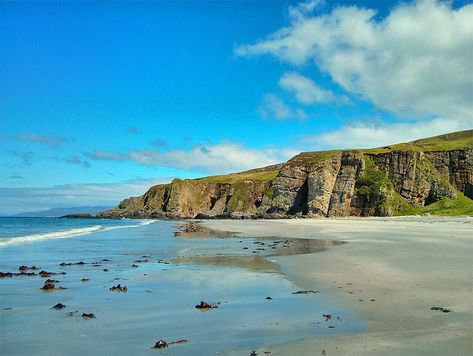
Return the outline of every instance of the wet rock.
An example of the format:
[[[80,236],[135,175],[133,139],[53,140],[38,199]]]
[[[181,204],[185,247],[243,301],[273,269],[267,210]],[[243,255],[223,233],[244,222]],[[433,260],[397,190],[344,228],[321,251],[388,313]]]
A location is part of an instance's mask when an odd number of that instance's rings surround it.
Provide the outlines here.
[[[105,258],[101,260],[104,262],[110,262],[110,260]]]
[[[24,266],[20,266],[19,269],[19,271],[27,271],[29,268],[28,267],[23,265]]]
[[[254,349],[253,351],[251,351],[249,355],[252,356],[257,356],[258,355]]]
[[[291,294],[297,295],[300,294],[314,294],[320,292],[316,290],[299,290],[301,291],[296,291]]]
[[[201,301],[200,304],[199,304],[194,307],[198,309],[204,309],[202,310],[217,308],[219,307],[217,305],[213,305],[208,303],[204,301]]]
[[[150,260],[144,259],[140,259],[136,260],[133,262],[138,263],[145,263],[149,261]]]
[[[13,277],[13,273],[9,272],[0,272],[0,278],[9,278]]]
[[[109,289],[110,291],[123,292],[127,292],[128,290],[126,286],[121,286],[121,284],[116,285],[118,286],[113,286],[110,288]]]
[[[82,278],[81,281],[83,282],[87,282],[91,280],[88,278]]]
[[[331,320],[332,316],[333,315],[327,314],[323,314],[323,316],[325,319],[325,321]]]
[[[135,264],[131,264],[133,265],[130,267],[134,268],[138,268],[139,266]]]
[[[56,287],[54,283],[50,282],[48,284],[47,280],[46,282],[42,288],[41,289],[45,291],[56,290],[63,290],[67,288],[61,287]]]
[[[66,274],[65,272],[61,272],[57,273],[53,272],[50,272],[43,270],[39,272],[39,276],[43,278],[47,278],[53,275],[62,275]]]
[[[51,308],[53,309],[60,310],[66,307],[67,306],[61,303],[58,303]]]
[[[86,319],[96,318],[94,314],[92,313],[84,313],[83,312],[82,317]]]
[[[451,311],[453,310],[442,307],[431,307],[430,310],[436,311],[440,311],[444,313],[446,313],[453,312]]]
[[[336,328],[333,326],[328,326],[328,328]]]
[[[163,340],[158,340],[160,341],[157,341],[153,347],[153,349],[160,349],[168,347],[168,343],[167,342]]]
[[[176,341],[170,342],[169,343],[163,340],[159,340],[158,343],[157,341],[153,347],[153,349],[159,349],[168,347],[169,345],[178,344],[183,344],[189,342],[185,339],[181,339]]]
[[[103,269],[104,272],[108,272],[110,270],[106,269]]]
[[[47,279],[45,282],[45,284],[51,284],[58,283],[61,281],[51,279]]]
[[[87,264],[82,261],[80,261],[76,263],[66,263],[64,262],[60,263],[60,266],[67,266],[78,265],[82,265]]]
[[[23,272],[16,273],[15,276],[36,276],[37,274],[33,272],[29,272],[21,271]]]
[[[43,287],[40,289],[45,290],[51,290],[55,289],[55,284],[51,283],[45,283]]]
[[[273,298],[269,296],[264,299],[268,300],[272,300]]]

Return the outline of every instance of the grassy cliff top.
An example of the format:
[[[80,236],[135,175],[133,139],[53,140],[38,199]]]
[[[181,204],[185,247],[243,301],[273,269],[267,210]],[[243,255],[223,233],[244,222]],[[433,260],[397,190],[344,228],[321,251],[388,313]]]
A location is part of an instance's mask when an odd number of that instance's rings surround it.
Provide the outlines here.
[[[212,176],[195,179],[195,180],[202,181],[210,183],[231,183],[229,184],[241,183],[247,181],[259,181],[264,182],[269,181],[275,179],[279,171],[277,168],[272,170],[265,170],[261,171],[257,170],[245,171],[246,172],[235,173],[224,175]]]
[[[405,143],[401,143],[383,147],[371,149],[361,150],[362,152],[371,153],[385,153],[391,151],[421,151],[425,152],[457,150],[466,148],[468,146],[473,146],[473,130],[465,130],[422,139],[417,140]]]
[[[473,130],[465,130],[417,140],[409,142],[396,144],[377,148],[367,149],[352,149],[334,150],[314,152],[303,152],[292,158],[289,162],[293,164],[316,164],[321,161],[325,160],[344,152],[348,152],[374,154],[388,153],[394,151],[411,151],[424,152],[447,151],[463,149],[469,146],[473,146]]]
[[[468,146],[473,146],[473,130],[466,130],[413,141],[405,143],[401,143],[372,149],[354,149],[334,150],[314,152],[303,152],[290,159],[288,163],[293,165],[306,164],[315,164],[345,152],[363,153],[372,154],[380,154],[395,151],[421,151],[425,152],[440,151],[445,151],[462,149]],[[250,181],[266,182],[275,179],[279,171],[283,164],[275,165],[241,172],[222,175],[211,176],[194,179],[188,179],[189,181],[193,180],[210,183],[235,184]],[[159,185],[159,187],[168,185],[167,184]]]

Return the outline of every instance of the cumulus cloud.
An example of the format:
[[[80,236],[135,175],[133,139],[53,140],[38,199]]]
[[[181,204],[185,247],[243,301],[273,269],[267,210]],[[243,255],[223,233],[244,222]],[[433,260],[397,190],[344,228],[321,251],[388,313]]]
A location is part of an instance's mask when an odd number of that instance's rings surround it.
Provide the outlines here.
[[[149,189],[152,185],[170,182],[172,178],[149,178],[145,179],[137,179],[114,183],[98,184],[77,184],[61,185],[45,188],[40,187],[34,188],[10,188],[0,187],[0,200],[2,201],[1,214],[13,214],[26,211],[42,210],[59,207],[86,206],[94,206],[98,205],[109,206],[114,206],[125,197],[141,195]]]
[[[244,170],[273,164],[283,162],[296,153],[296,151],[287,149],[253,149],[245,147],[240,144],[229,142],[226,142],[214,145],[197,145],[188,150],[178,149],[163,151],[159,151],[150,149],[142,150],[133,150],[126,153],[120,153],[108,151],[97,150],[88,154],[90,158],[101,160],[124,161],[131,161],[148,166],[163,166],[183,169],[200,170],[211,172],[225,173]]]
[[[68,141],[65,137],[59,136],[42,135],[34,133],[22,133],[24,134],[20,134],[15,137],[16,141],[21,142],[30,142],[49,146],[53,147],[57,147],[67,142]]]
[[[301,108],[293,109],[287,105],[277,96],[273,94],[265,94],[262,103],[259,108],[259,113],[263,118],[268,119],[284,120],[289,119],[298,119],[302,120],[307,118],[306,113]]]
[[[332,91],[323,89],[316,84],[313,80],[296,72],[287,72],[280,78],[279,84],[282,88],[294,94],[298,102],[305,104],[326,103],[341,102],[346,103],[348,102],[348,98],[344,96],[336,96]]]
[[[393,9],[385,18],[377,19],[375,10],[351,6],[341,6],[326,14],[310,15],[315,5],[292,7],[290,15],[290,25],[272,34],[267,38],[254,44],[238,46],[235,50],[236,55],[250,56],[267,54],[297,66],[312,62],[346,91],[360,96],[381,108],[397,114],[418,117],[447,117],[458,121],[469,122],[473,119],[473,62],[472,58],[473,38],[473,4],[468,4],[456,9],[452,8],[452,3],[432,0],[420,0],[410,3],[402,3]]]
[[[390,144],[399,143],[461,130],[465,128],[462,124],[455,120],[438,118],[430,121],[388,123],[378,122],[367,123],[365,122],[359,122],[353,123],[344,127],[339,130],[327,132],[316,135],[303,137],[302,141],[314,150],[325,149],[367,148],[386,146]]]

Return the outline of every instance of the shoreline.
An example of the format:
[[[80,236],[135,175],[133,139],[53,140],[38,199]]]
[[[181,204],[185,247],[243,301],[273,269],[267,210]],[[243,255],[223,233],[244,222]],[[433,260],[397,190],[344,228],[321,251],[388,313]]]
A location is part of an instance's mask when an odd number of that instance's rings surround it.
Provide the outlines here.
[[[322,296],[327,295],[334,301],[354,312],[367,322],[368,332],[346,336],[312,338],[271,348],[273,355],[300,354],[322,354],[323,349],[329,355],[469,355],[473,352],[472,297],[472,265],[473,245],[470,235],[473,228],[473,219],[466,217],[412,217],[370,218],[263,220],[205,220],[201,223],[210,229],[238,231],[243,236],[261,237],[265,236],[341,240],[349,243],[326,251],[322,254],[310,254],[275,257],[280,269],[291,281],[305,289],[319,289]],[[433,307],[451,308],[454,312],[446,313],[429,310]]]

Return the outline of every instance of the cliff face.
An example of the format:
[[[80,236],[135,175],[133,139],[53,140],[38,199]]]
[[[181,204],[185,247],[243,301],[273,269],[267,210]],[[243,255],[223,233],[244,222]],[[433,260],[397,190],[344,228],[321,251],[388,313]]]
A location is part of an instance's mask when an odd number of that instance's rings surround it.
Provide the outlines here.
[[[143,218],[246,217],[337,216],[387,216],[412,212],[440,201],[461,199],[462,204],[473,204],[473,159],[473,130],[456,133],[377,149],[315,152],[301,153],[284,164],[230,175],[188,180],[175,179],[171,183],[152,187],[142,196],[125,199],[116,208],[100,213],[97,217],[117,218],[126,217]]]

